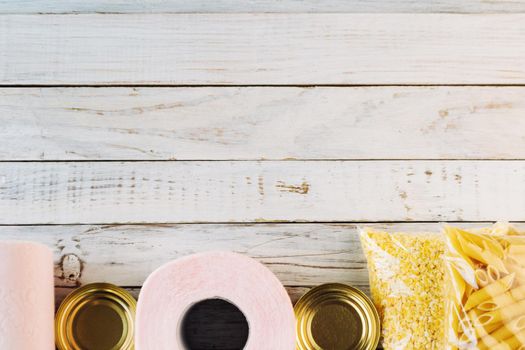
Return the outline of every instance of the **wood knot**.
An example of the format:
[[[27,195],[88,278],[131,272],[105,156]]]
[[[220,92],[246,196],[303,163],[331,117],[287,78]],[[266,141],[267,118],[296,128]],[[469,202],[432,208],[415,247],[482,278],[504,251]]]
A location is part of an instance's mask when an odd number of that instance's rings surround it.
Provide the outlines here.
[[[58,276],[61,282],[61,286],[80,286],[80,278],[82,274],[83,266],[81,259],[77,255],[73,254],[65,254],[62,258],[58,265],[59,271]]]

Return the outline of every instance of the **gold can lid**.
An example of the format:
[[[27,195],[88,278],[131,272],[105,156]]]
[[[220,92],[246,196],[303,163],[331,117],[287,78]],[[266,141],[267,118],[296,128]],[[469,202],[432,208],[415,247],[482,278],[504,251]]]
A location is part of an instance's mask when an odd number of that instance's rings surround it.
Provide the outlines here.
[[[347,285],[336,283],[320,285],[312,289],[300,298],[294,308],[297,321],[297,350],[375,350],[378,346],[380,335],[380,321],[378,313],[372,302],[362,291]]]
[[[136,309],[136,300],[126,290],[107,283],[93,283],[77,289],[67,296],[61,304],[55,318],[55,337],[58,350],[132,350],[134,346],[134,320]]]

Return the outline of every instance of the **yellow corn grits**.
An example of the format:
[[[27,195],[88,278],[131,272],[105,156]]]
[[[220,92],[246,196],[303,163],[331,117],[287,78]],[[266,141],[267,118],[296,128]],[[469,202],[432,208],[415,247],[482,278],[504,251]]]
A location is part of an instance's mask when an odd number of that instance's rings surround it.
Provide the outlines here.
[[[365,228],[361,234],[361,240],[368,262],[371,292],[373,300],[380,314],[382,323],[382,341],[384,350],[397,349],[415,350],[434,349],[443,349],[444,339],[444,269],[443,256],[445,247],[444,238],[440,234],[424,233],[391,233]]]

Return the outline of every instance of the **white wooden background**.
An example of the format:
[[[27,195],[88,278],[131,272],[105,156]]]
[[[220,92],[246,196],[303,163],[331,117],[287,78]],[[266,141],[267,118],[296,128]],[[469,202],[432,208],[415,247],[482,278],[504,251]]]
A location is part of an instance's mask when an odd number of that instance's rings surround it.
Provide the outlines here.
[[[461,221],[463,226],[501,219],[525,222],[525,1],[447,0],[281,0],[136,0],[128,1],[0,0],[0,239],[35,239],[55,249],[57,301],[78,285],[105,280],[128,288],[137,294],[145,277],[162,263],[202,250],[225,249],[247,254],[266,264],[283,282],[294,300],[310,287],[325,282],[345,282],[367,289],[367,273],[357,234],[358,225],[379,224],[394,230],[438,230],[440,221]]]

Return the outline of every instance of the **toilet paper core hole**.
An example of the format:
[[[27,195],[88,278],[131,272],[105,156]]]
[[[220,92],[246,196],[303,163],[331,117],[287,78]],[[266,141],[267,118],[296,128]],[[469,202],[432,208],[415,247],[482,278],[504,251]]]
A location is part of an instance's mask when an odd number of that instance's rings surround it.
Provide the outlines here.
[[[206,348],[223,349],[237,349],[242,350],[247,342],[249,334],[249,325],[245,315],[238,307],[229,301],[219,298],[213,298],[200,301],[192,305],[183,316],[180,330],[183,343],[186,349],[190,350]]]

